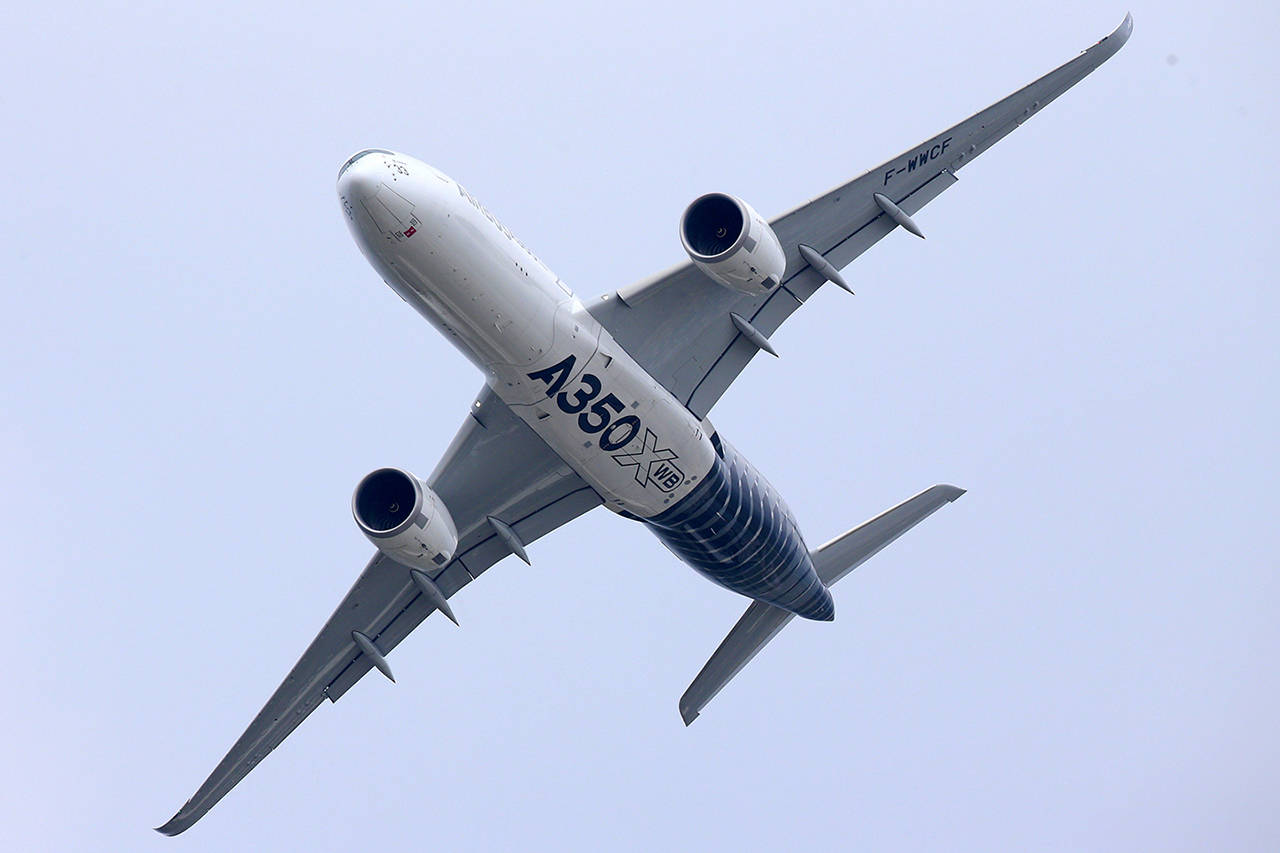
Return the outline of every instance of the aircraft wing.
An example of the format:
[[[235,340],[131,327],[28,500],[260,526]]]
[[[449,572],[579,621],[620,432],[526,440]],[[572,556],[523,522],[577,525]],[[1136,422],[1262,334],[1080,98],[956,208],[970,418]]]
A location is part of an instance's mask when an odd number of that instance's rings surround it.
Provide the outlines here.
[[[588,309],[642,366],[699,417],[704,417],[760,347],[730,318],[732,313],[746,319],[759,334],[768,337],[827,279],[800,254],[801,243],[817,251],[835,270],[844,267],[896,227],[897,222],[874,196],[881,194],[908,217],[957,181],[956,172],[1118,52],[1130,36],[1133,20],[1127,15],[1119,28],[1074,59],[982,111],[875,168],[770,222],[786,253],[787,271],[779,287],[762,297],[743,294],[718,284],[688,262],[593,301]]]
[[[460,537],[456,555],[433,578],[446,599],[512,551],[488,520],[491,515],[510,527],[525,545],[600,504],[600,497],[485,386],[468,417],[428,482],[450,510]],[[379,554],[375,555],[293,669],[200,789],[159,832],[175,836],[195,823],[288,735],[326,698],[334,702],[376,664],[357,647],[351,632],[363,632],[385,656],[435,609],[410,577],[409,569]]]

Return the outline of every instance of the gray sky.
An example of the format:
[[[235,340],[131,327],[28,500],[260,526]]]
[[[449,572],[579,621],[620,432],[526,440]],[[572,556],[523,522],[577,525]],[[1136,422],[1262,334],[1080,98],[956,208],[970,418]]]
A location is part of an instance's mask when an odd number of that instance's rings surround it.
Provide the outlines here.
[[[382,145],[415,154],[459,179],[582,295],[613,289],[681,260],[677,216],[696,194],[725,189],[772,216],[882,161],[1064,62],[1121,22],[1118,3],[521,5],[299,5],[278,10],[136,3],[27,5],[9,11],[0,39],[7,204],[0,206],[0,377],[7,654],[0,843],[3,850],[492,849],[925,849],[1274,850],[1280,847],[1277,470],[1277,12],[1274,4],[1136,3],[1134,39],[1115,58],[960,174],[960,183],[916,217],[930,239],[893,234],[845,271],[858,296],[824,289],[774,337],[782,359],[757,358],[713,412],[714,423],[787,495],[812,546],[937,481],[970,491],[836,587],[835,624],[793,623],[686,731],[675,702],[746,603],[681,566],[642,528],[599,510],[531,547],[532,569],[508,559],[454,599],[462,629],[432,617],[392,654],[398,685],[373,676],[313,716],[195,828],[176,841],[152,833],[203,781],[320,627],[372,551],[349,518],[348,495],[363,473],[387,463],[428,474],[458,428],[482,377],[378,280],[347,235],[333,189],[337,167],[354,149]]]

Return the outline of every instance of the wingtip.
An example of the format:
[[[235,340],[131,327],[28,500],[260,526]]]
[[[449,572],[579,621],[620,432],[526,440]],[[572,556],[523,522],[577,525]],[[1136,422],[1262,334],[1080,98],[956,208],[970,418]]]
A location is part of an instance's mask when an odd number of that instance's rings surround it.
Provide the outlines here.
[[[694,720],[698,719],[699,712],[695,710],[688,710],[681,708],[680,710],[682,719],[686,727],[690,726]]]
[[[205,812],[192,809],[190,800],[162,826],[153,827],[157,833],[169,837],[174,837],[184,832],[192,826],[203,816]]]
[[[1127,41],[1133,30],[1133,17],[1131,12],[1126,12],[1125,18],[1115,32],[1115,35],[1122,39]]]
[[[179,834],[189,827],[186,825],[178,825],[178,818],[176,816],[168,822],[153,829],[160,834],[169,837],[173,837]]]
[[[1109,41],[1114,39],[1116,41],[1115,48],[1117,49],[1125,44],[1132,33],[1133,27],[1133,18],[1131,12],[1127,12],[1123,21],[1115,30],[1101,41]]]
[[[1133,26],[1132,14],[1127,12],[1123,20],[1119,26],[1082,53],[1096,58],[1096,63],[1091,66],[1095,68],[1117,53],[1127,42],[1132,34]]]

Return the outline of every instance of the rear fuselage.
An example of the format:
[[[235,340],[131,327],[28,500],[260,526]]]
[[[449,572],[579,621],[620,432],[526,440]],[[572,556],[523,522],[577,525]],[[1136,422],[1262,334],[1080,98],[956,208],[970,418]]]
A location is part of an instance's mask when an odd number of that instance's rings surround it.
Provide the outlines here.
[[[800,532],[784,502],[743,457],[717,439],[709,423],[699,421],[621,348],[560,279],[457,183],[418,160],[389,151],[367,150],[350,159],[339,174],[338,191],[353,237],[385,282],[456,345],[485,375],[488,386],[618,513],[644,521],[683,561],[726,588],[814,619],[833,618],[830,594],[818,579]]]

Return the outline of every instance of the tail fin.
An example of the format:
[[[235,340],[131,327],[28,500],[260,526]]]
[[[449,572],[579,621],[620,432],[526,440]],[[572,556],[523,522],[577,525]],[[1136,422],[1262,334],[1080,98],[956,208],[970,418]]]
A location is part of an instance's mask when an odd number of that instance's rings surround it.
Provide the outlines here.
[[[821,580],[829,586],[839,580],[939,508],[963,495],[965,490],[949,485],[935,485],[816,549],[810,554]],[[697,717],[702,709],[793,617],[792,613],[762,602],[754,602],[746,611],[716,650],[681,698],[679,705],[682,718],[687,726]]]

